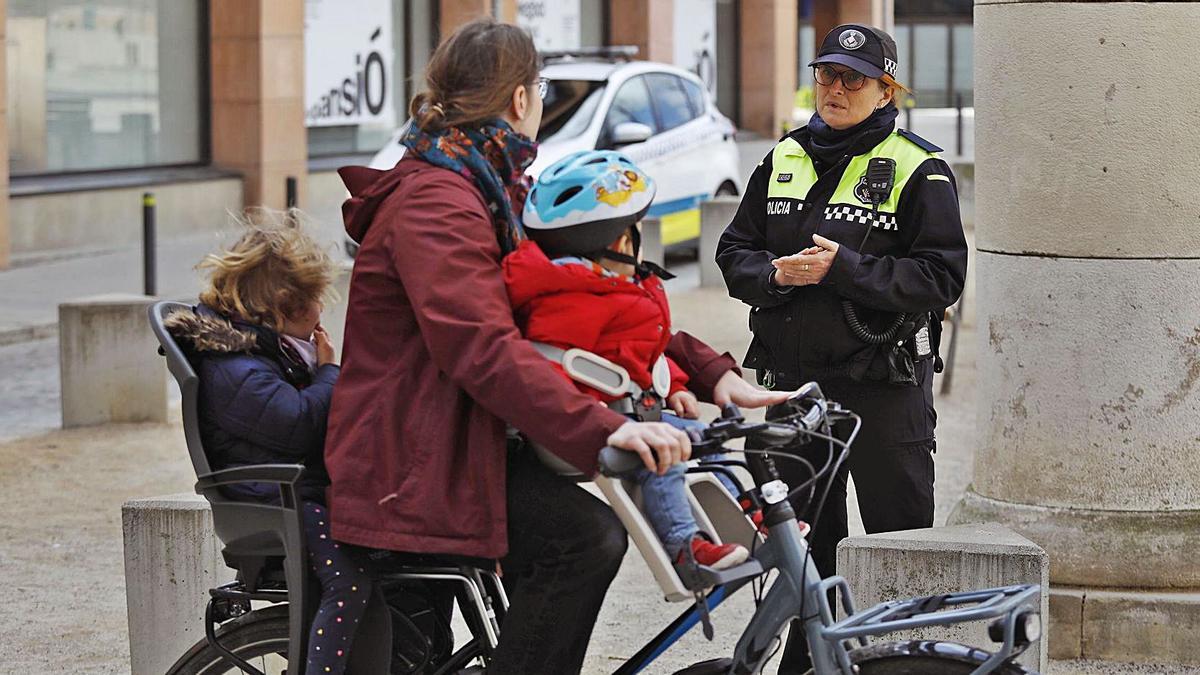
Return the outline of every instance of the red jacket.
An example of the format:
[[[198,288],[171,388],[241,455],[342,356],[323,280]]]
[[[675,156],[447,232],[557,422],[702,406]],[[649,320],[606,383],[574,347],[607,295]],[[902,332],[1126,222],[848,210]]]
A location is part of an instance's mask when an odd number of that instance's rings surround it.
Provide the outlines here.
[[[333,393],[326,440],[326,462],[332,481],[329,496],[334,537],[354,544],[402,551],[500,557],[507,551],[504,424],[509,423],[580,468],[594,472],[596,457],[610,432],[627,420],[569,386],[518,332],[503,282],[498,245],[490,217],[479,190],[462,176],[409,157],[387,172],[357,167],[341,170],[352,197],[342,206],[348,234],[361,243],[351,280],[340,377]],[[735,362],[728,354],[719,355],[681,332],[667,350],[693,377],[692,388],[702,397]]]
[[[660,279],[652,275],[638,284],[626,277],[604,276],[590,265],[574,264],[559,265],[549,260],[535,242],[525,240],[517,250],[502,261],[504,278],[518,327],[527,339],[550,344],[565,349],[574,347],[590,351],[625,368],[634,382],[644,390],[652,387],[652,368],[671,340],[669,304]],[[687,377],[674,361],[667,358],[672,373],[670,393],[686,389]],[[579,389],[605,402],[616,398],[577,382]]]

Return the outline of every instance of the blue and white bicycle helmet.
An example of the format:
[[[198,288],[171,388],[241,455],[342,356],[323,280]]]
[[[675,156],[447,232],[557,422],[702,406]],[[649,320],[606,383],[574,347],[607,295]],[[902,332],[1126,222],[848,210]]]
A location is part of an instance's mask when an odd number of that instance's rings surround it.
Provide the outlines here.
[[[523,210],[523,223],[526,234],[550,257],[593,254],[605,249],[645,216],[656,193],[655,182],[625,155],[614,151],[592,150],[572,153],[546,168],[541,174],[529,193]]]

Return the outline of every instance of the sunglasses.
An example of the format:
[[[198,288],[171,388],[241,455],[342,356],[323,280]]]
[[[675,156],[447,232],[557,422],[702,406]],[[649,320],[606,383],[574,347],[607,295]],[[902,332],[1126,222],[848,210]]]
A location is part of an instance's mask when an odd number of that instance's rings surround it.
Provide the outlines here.
[[[813,67],[814,77],[817,83],[823,86],[832,86],[839,78],[845,89],[851,91],[860,90],[870,78],[859,72],[852,69],[840,71],[827,64],[822,64]]]
[[[550,80],[545,77],[539,77],[536,81],[538,97],[544,100],[548,94],[549,90]]]

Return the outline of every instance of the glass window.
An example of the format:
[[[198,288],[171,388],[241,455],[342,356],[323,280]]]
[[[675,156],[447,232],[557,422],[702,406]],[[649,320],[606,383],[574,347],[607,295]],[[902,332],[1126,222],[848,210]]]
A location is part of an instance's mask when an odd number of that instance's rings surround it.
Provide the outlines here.
[[[605,146],[617,124],[628,122],[636,122],[644,124],[650,127],[653,133],[657,133],[657,127],[649,94],[646,87],[645,79],[639,76],[632,79],[623,84],[615,96],[605,119],[602,137]]]
[[[673,75],[656,73],[646,75],[647,84],[655,94],[653,101],[660,123],[660,131],[666,131],[686,123],[695,117],[680,78]]]
[[[690,80],[682,80],[684,87],[692,113],[693,118],[702,116],[707,110],[705,90],[698,84]]]
[[[916,100],[919,107],[944,107],[948,105],[949,84],[948,80],[949,66],[948,60],[949,52],[949,27],[945,24],[915,24],[913,28],[914,63],[912,64],[914,75],[912,87],[916,93]]]
[[[973,106],[973,26],[969,24],[953,25],[952,32],[954,59],[953,66],[953,89],[954,93],[963,95],[963,106]]]
[[[955,17],[972,17],[974,0],[895,0],[894,11],[896,19],[921,18],[928,19],[932,17],[942,18]]]
[[[895,25],[893,36],[896,42],[899,66],[896,78],[899,82],[911,88],[915,86],[912,76],[913,69],[911,43],[912,25]]]
[[[200,8],[204,4],[169,0],[9,0],[6,22],[7,58],[9,165],[13,176],[204,162],[206,90],[202,85],[206,47],[201,40],[207,18]]]
[[[539,142],[572,138],[582,133],[592,120],[605,89],[604,82],[600,81],[572,80],[551,80],[544,103],[542,119],[538,134]]]
[[[814,29],[811,25],[801,25],[798,30],[798,55],[797,82],[798,88],[812,88],[814,84],[812,69],[807,65],[815,58],[816,52]]]
[[[580,46],[585,48],[590,47],[600,47],[606,45],[605,34],[606,21],[605,17],[608,0],[579,0],[580,10]]]

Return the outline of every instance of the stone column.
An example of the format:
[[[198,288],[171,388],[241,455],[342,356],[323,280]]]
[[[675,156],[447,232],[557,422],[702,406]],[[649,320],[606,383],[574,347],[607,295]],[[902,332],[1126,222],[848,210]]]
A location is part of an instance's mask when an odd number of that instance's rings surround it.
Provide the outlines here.
[[[11,241],[8,207],[9,159],[9,148],[7,122],[7,28],[6,0],[0,0],[0,86],[0,136],[0,193],[5,197],[0,203],[0,270],[7,269],[10,263]]]
[[[1195,635],[1200,634],[1200,295],[1200,141],[1192,111],[1200,106],[1200,92],[1194,86],[1194,64],[1163,55],[1193,53],[1200,3],[1013,2],[978,0],[975,12],[977,216],[979,336],[979,442],[972,485],[950,522],[1002,521],[1046,549],[1051,559],[1051,656],[1200,664]]]
[[[284,208],[286,198],[286,177],[291,176],[298,178],[300,202],[303,206],[307,174],[307,141],[304,117],[304,3],[297,0],[211,0],[211,126],[213,162],[219,166],[239,171],[245,176],[245,204]]]
[[[797,63],[797,31],[798,13],[797,0],[741,0],[740,48],[740,126],[772,138],[780,137],[785,125],[790,128],[796,85]]]
[[[639,48],[637,59],[673,63],[674,0],[610,0],[609,23],[609,45],[632,45]]]

